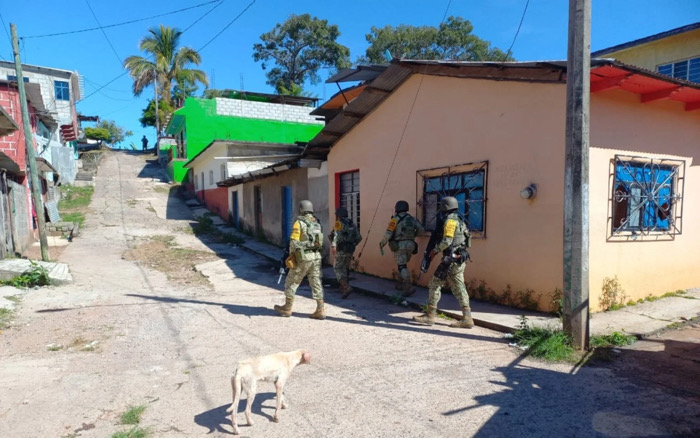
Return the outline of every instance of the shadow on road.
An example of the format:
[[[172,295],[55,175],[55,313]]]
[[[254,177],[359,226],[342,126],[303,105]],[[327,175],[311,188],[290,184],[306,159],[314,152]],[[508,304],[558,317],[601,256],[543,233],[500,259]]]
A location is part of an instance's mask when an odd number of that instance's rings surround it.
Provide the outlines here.
[[[676,380],[674,386],[669,386],[669,380],[665,379],[656,385],[644,378],[644,374],[655,376],[669,372],[651,365],[668,363],[679,351],[698,350],[698,344],[660,341],[665,344],[662,352],[623,350],[622,356],[607,364],[595,362],[618,371],[608,374],[593,366],[577,369],[569,373],[521,365],[523,357],[519,357],[508,366],[493,369],[503,375],[505,381],[491,381],[503,387],[501,391],[474,397],[474,404],[443,411],[442,416],[459,415],[488,406],[498,409],[474,436],[478,437],[509,436],[612,436],[620,437],[661,436],[700,437],[700,393],[683,387],[689,382],[698,382],[697,368],[681,368],[685,376]],[[669,403],[669,394],[676,397],[676,403]]]
[[[207,435],[215,432],[232,435],[231,414],[225,411],[232,405],[228,403],[215,408],[195,415],[194,419],[195,423],[208,429]],[[273,392],[271,393],[258,393],[255,398],[251,410],[254,422],[266,419],[273,422],[273,415],[264,412],[263,410],[274,412],[275,408],[274,403],[269,406],[262,405],[269,400],[274,400],[277,395]],[[244,434],[247,427],[243,413],[246,406],[247,400],[241,399],[237,411],[238,426]]]

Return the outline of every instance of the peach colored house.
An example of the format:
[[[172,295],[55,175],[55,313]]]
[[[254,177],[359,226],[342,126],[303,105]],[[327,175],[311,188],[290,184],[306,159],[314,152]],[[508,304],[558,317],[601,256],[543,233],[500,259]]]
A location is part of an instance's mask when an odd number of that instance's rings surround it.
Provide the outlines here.
[[[511,294],[511,304],[528,305],[512,298],[517,295],[538,303],[540,309],[550,309],[552,293],[563,286],[563,223],[566,62],[501,63],[471,63],[395,60],[311,140],[309,148],[328,151],[329,206],[349,206],[357,215],[365,242],[356,250],[361,271],[387,278],[395,275],[396,267],[389,255],[382,257],[377,247],[396,201],[409,200],[411,211],[431,230],[440,196],[455,195],[474,235],[466,279],[501,296]],[[590,308],[597,310],[604,279],[617,277],[629,300],[700,285],[700,86],[609,60],[593,60],[591,71],[590,182]],[[417,278],[427,236],[419,238],[419,253],[408,266]],[[431,275],[422,274],[418,282],[426,285]],[[529,200],[527,187],[536,192]]]

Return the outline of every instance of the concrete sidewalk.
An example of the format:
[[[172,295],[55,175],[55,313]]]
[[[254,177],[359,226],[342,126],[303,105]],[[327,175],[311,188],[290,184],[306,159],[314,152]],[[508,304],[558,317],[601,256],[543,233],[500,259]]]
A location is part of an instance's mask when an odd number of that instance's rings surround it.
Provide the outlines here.
[[[681,323],[700,316],[700,288],[687,290],[683,297],[668,297],[631,306],[615,311],[594,313],[590,319],[590,335],[602,335],[614,332],[623,332],[641,338],[654,334],[665,329],[672,324]],[[546,313],[536,312],[483,302],[471,299],[472,315],[476,325],[503,332],[514,332],[519,325],[522,315],[526,316],[529,323],[538,327],[557,326],[561,324],[558,318]],[[356,292],[392,299],[397,295],[393,281],[353,272],[350,276],[351,285]],[[258,241],[239,232],[234,228],[227,225],[217,217],[211,217],[220,231],[238,235],[245,239],[242,247],[276,263],[280,261],[283,255],[283,250],[276,246]],[[439,305],[438,312],[454,318],[461,317],[461,311],[457,300],[451,293],[443,293]],[[415,286],[416,293],[404,301],[406,305],[419,310],[428,301],[428,289],[420,286]],[[337,284],[332,267],[326,265],[323,269],[323,282],[326,287]],[[189,202],[196,218],[209,211],[191,202]],[[351,295],[347,300],[353,300]]]
[[[2,259],[0,262],[0,280],[9,280],[31,270],[31,261],[27,259]],[[56,285],[68,283],[73,281],[68,265],[63,263],[59,263],[38,261],[33,262],[47,270],[52,283]]]

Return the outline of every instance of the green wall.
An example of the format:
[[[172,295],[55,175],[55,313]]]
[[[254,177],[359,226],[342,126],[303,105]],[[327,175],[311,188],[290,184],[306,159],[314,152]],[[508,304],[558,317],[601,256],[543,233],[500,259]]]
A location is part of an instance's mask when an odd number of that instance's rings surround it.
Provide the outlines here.
[[[166,132],[171,135],[177,135],[184,125],[186,130],[187,154],[186,161],[190,160],[202,151],[214,140],[225,140],[292,144],[296,142],[306,142],[310,140],[324,127],[320,124],[310,124],[219,115],[216,111],[216,99],[187,98],[183,107],[174,112],[172,120]],[[178,177],[178,169],[173,169],[173,181],[182,182]]]

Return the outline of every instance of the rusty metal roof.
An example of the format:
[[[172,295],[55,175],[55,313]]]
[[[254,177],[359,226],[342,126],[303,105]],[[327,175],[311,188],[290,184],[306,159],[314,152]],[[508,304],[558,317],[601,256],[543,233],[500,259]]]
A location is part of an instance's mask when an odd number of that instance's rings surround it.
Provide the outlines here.
[[[335,143],[378,106],[406,80],[413,74],[417,74],[503,81],[516,81],[550,83],[566,83],[566,61],[504,62],[473,62],[418,60],[405,60],[401,59],[392,61],[391,65],[365,87],[363,92],[353,100],[318,133],[309,143],[306,155],[324,156]],[[700,109],[700,84],[693,83],[672,78],[634,66],[627,65],[611,59],[591,59],[591,93],[613,88],[620,88],[626,91],[641,94],[642,102],[666,98],[684,103],[687,111]]]

